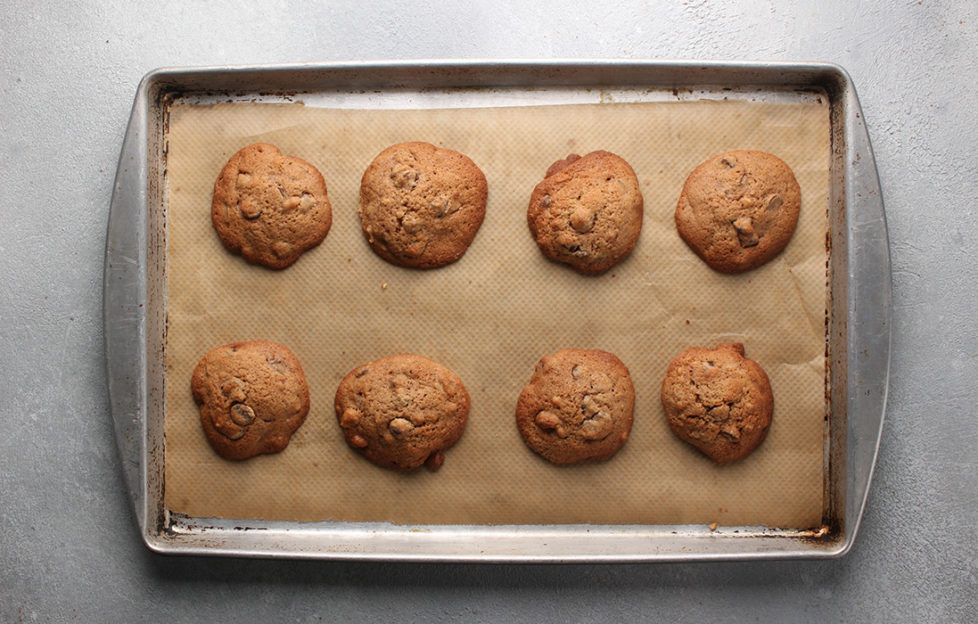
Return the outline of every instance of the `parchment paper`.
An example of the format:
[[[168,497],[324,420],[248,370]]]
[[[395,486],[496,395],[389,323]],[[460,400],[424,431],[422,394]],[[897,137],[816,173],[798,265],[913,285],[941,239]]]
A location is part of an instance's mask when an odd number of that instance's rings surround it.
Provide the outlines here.
[[[404,111],[318,109],[296,104],[173,105],[168,138],[168,270],[165,507],[194,516],[304,521],[380,521],[435,524],[562,523],[664,524],[691,523],[807,528],[821,524],[823,465],[826,226],[829,150],[829,110],[826,102],[757,102],[733,100]],[[490,186],[486,220],[464,258],[449,267],[425,271],[397,268],[374,256],[361,234],[356,209],[360,177],[372,158],[390,144],[420,139],[466,153],[484,170]],[[375,467],[346,447],[331,407],[338,381],[355,366],[397,352],[418,352],[458,372],[473,398],[469,426],[440,471],[399,474]],[[783,255],[758,270],[738,276],[715,274],[688,250],[675,231],[673,213],[684,178],[702,160],[729,149],[761,149],[778,155],[792,167],[802,188],[803,207],[797,231]],[[326,241],[283,272],[252,266],[224,251],[208,217],[214,180],[229,157],[240,148],[261,140],[315,164],[324,174],[335,217]],[[624,448],[610,461],[595,465],[555,467],[527,450],[515,426],[515,403],[540,357],[566,347],[605,349],[618,355],[631,370],[637,394],[634,428]],[[284,452],[239,463],[223,461],[207,445],[190,392],[190,375],[199,358],[214,346],[253,338],[282,342],[297,354],[310,384],[311,412]],[[528,231],[525,214],[530,193],[553,160],[598,149],[616,152],[635,168],[645,200],[645,220],[638,247],[626,261],[600,277],[583,276],[542,258]],[[775,398],[774,421],[766,442],[748,460],[718,467],[670,433],[658,394],[669,361],[688,346],[740,341],[770,376]]]

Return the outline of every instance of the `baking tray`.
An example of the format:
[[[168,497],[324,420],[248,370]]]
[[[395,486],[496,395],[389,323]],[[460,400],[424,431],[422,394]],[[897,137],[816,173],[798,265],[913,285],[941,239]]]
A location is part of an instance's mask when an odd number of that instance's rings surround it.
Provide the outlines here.
[[[854,87],[844,69],[826,64],[635,61],[434,61],[169,69],[150,72],[139,85],[119,162],[109,218],[104,283],[104,317],[110,401],[124,473],[143,540],[154,551],[165,553],[383,560],[593,562],[834,557],[845,554],[853,544],[871,480],[885,410],[890,348],[890,269],[885,220],[876,167]],[[358,97],[374,106],[473,106],[602,101],[612,93],[642,93],[642,101],[741,98],[771,99],[792,91],[821,92],[829,99],[831,141],[827,245],[829,249],[826,401],[827,409],[822,527],[811,529],[691,525],[403,525],[375,522],[281,522],[190,517],[168,511],[164,504],[166,289],[166,107],[175,97],[248,101],[302,101],[327,106]]]

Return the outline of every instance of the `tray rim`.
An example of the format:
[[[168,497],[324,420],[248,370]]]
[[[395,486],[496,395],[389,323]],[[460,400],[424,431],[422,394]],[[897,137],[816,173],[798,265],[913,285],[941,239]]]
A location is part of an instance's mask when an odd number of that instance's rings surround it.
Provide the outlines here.
[[[139,83],[119,161],[108,223],[103,300],[106,364],[112,415],[124,473],[143,541],[154,552],[170,554],[217,554],[243,556],[422,561],[581,562],[667,561],[839,557],[852,547],[866,503],[884,418],[891,342],[889,248],[879,180],[855,88],[843,67],[827,63],[635,60],[484,60],[421,60],[166,68],[148,72]],[[385,523],[293,523],[241,521],[189,518],[167,512],[151,494],[154,467],[162,468],[163,436],[160,425],[149,420],[152,374],[151,301],[165,295],[147,282],[153,234],[148,201],[154,193],[151,155],[162,146],[163,120],[150,115],[165,93],[184,91],[226,91],[229,85],[262,78],[269,91],[303,92],[324,81],[339,81],[345,90],[387,77],[389,88],[457,88],[505,86],[633,85],[621,75],[640,76],[642,86],[684,88],[730,85],[722,78],[737,77],[737,86],[818,85],[828,90],[832,103],[832,169],[844,164],[846,174],[840,187],[829,194],[847,221],[830,225],[833,268],[830,276],[842,280],[835,264],[844,255],[845,280],[831,284],[833,321],[828,334],[840,329],[846,353],[826,354],[833,377],[831,406],[842,413],[841,421],[833,414],[834,427],[843,426],[844,447],[829,451],[837,471],[826,479],[826,493],[845,491],[836,525],[813,531],[729,527],[707,532],[699,525],[648,525],[627,543],[640,548],[602,552],[564,550],[567,541],[589,535],[590,543],[617,545],[604,533],[631,525],[586,525],[466,526],[463,537],[491,541],[496,549],[477,548],[451,531],[458,526],[396,526]],[[527,538],[541,538],[526,527],[541,529],[551,541],[526,552]],[[361,545],[345,550],[316,539],[328,536]],[[405,548],[405,544],[433,547],[428,551]]]

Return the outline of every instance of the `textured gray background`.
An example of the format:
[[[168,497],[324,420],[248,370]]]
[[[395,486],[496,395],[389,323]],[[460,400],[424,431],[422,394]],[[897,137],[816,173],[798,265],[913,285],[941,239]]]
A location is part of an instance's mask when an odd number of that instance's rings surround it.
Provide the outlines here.
[[[424,0],[377,3],[338,2],[315,9],[302,2],[133,3],[114,0],[102,3],[0,3],[0,487],[0,621],[257,621],[480,620],[551,621],[976,621],[978,502],[978,334],[975,330],[978,181],[975,57],[978,49],[978,3],[918,1],[619,2],[605,8],[571,0],[527,6],[519,2],[472,2],[455,8]],[[605,566],[394,565],[159,557],[142,547],[125,494],[107,406],[100,310],[103,245],[112,180],[135,87],[143,74],[159,66],[409,58],[468,58],[595,57],[831,61],[845,66],[857,84],[881,176],[892,245],[895,337],[888,414],[877,471],[860,537],[850,555],[839,561]]]

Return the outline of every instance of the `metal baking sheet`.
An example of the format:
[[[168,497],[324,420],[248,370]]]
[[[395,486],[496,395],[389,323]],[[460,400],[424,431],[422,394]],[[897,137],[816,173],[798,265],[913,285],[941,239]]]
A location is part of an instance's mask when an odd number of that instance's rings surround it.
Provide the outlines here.
[[[851,547],[865,502],[883,420],[889,360],[889,258],[884,215],[875,165],[853,85],[841,67],[819,64],[682,63],[649,61],[549,62],[421,62],[159,70],[146,76],[138,89],[118,169],[109,222],[105,274],[105,330],[111,404],[125,475],[145,543],[157,552],[262,556],[411,560],[540,561],[631,561],[839,556]],[[831,142],[828,243],[832,251],[828,276],[831,299],[826,348],[828,370],[823,527],[813,530],[693,525],[451,525],[397,525],[375,522],[272,522],[189,517],[169,512],[164,505],[164,459],[166,288],[166,106],[174,97],[252,101],[302,101],[312,105],[343,105],[344,99],[367,98],[376,107],[410,107],[423,94],[429,107],[433,98],[446,106],[485,106],[598,101],[612,94],[641,91],[644,101],[740,97],[769,99],[794,90],[823,92],[830,100]]]

